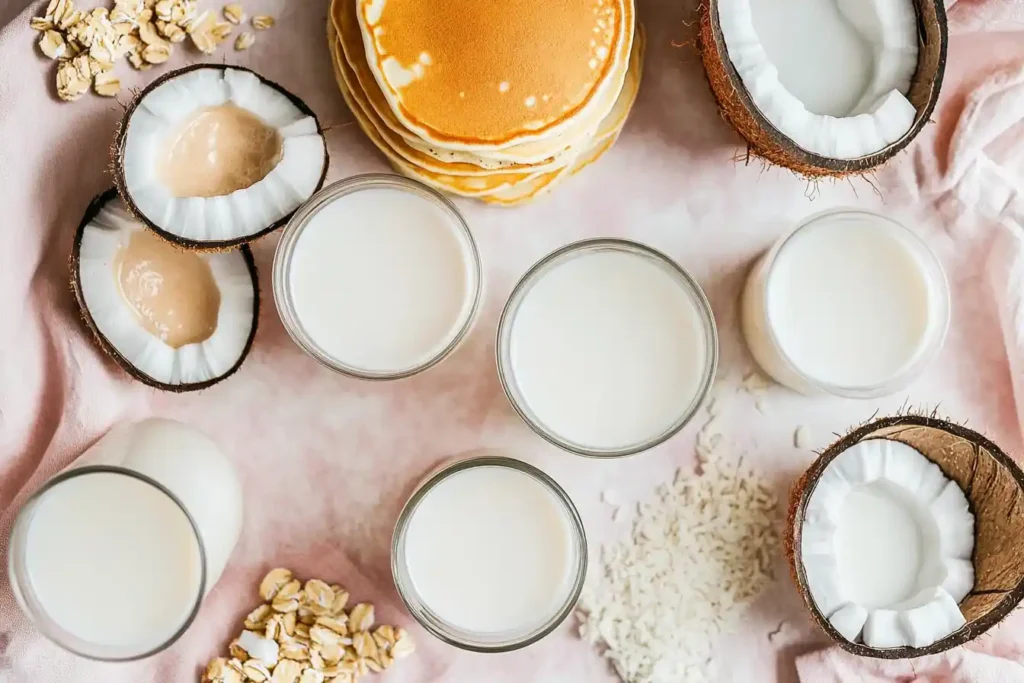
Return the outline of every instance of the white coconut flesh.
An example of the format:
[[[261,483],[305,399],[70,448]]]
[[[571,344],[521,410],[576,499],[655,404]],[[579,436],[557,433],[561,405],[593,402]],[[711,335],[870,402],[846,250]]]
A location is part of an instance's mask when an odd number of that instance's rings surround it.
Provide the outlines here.
[[[835,159],[855,159],[879,152],[902,138],[912,128],[917,112],[906,96],[918,63],[917,17],[911,0],[719,0],[718,10],[721,29],[730,60],[759,111],[784,135],[808,152]]]
[[[877,648],[925,647],[960,629],[966,621],[958,606],[974,586],[973,552],[975,535],[974,517],[964,494],[956,482],[947,479],[940,469],[911,446],[891,440],[873,439],[858,443],[836,457],[822,473],[809,498],[802,527],[801,556],[809,590],[816,607],[845,639]]]
[[[144,218],[159,230],[196,243],[236,243],[258,234],[292,213],[314,193],[320,181],[327,151],[315,119],[298,108],[289,98],[248,71],[213,67],[193,70],[164,82],[143,97],[129,118],[124,146],[123,179],[125,193]],[[266,131],[280,141],[273,160],[255,159],[262,168],[250,184],[225,193],[191,192],[192,196],[182,196],[167,175],[168,156],[202,116],[225,108],[240,108],[266,125]],[[207,161],[225,176],[233,173],[231,168],[216,168],[216,158]],[[222,155],[231,163],[238,163],[239,152]],[[217,134],[216,127],[209,127],[208,136]],[[217,141],[211,136],[211,146]]]
[[[129,214],[119,199],[109,201],[83,229],[79,251],[79,284],[84,303],[97,330],[116,351],[137,370],[161,384],[184,385],[206,382],[227,374],[243,356],[255,321],[255,287],[244,255],[238,250],[213,253],[187,252],[158,238]],[[167,256],[175,272],[161,272],[161,255]],[[211,321],[203,321],[202,307],[212,305]],[[183,320],[190,329],[175,328]],[[182,275],[194,280],[181,282]],[[148,251],[138,253],[139,244]],[[148,242],[160,239],[160,246]],[[197,259],[195,264],[182,259]],[[194,282],[199,277],[207,282]]]

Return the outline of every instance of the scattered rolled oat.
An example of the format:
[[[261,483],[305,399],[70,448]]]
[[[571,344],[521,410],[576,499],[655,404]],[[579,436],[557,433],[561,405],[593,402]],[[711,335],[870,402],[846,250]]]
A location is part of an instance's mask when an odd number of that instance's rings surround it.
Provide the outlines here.
[[[51,59],[58,59],[66,54],[67,48],[63,35],[57,31],[51,29],[45,31],[40,39],[39,44],[40,49],[45,55]]]
[[[146,46],[142,53],[143,59],[150,64],[160,64],[165,62],[169,59],[171,52],[170,46],[165,43],[154,43]]]
[[[235,50],[240,51],[246,50],[254,44],[255,40],[255,36],[249,32],[242,32],[237,38],[234,45]]]
[[[121,86],[120,82],[116,75],[109,71],[97,74],[94,79],[93,84],[94,91],[99,95],[107,97],[114,97],[120,92]]]
[[[63,100],[68,101],[75,101],[89,89],[91,81],[89,78],[83,78],[74,61],[68,60],[60,61],[56,76],[57,95]]]
[[[110,74],[118,60],[126,58],[135,69],[144,70],[167,61],[173,53],[173,46],[191,37],[195,47],[205,54],[213,54],[231,33],[232,23],[218,23],[209,12],[198,13],[198,0],[114,0],[113,8],[98,7],[87,11],[75,9],[75,0],[50,0],[43,16],[30,19],[30,27],[40,33],[39,48],[46,56],[58,62],[56,79],[58,96],[63,100],[74,101],[91,88],[99,95],[111,97],[120,91],[120,80]],[[240,5],[232,4],[230,14],[225,7],[225,17],[239,17],[237,23],[244,21],[245,15]],[[244,38],[244,33],[235,43],[236,49],[243,50],[251,46],[252,38]],[[68,65],[81,56],[85,56],[85,62]]]
[[[369,672],[379,673],[389,668],[395,661],[414,653],[414,642],[405,630],[387,625],[374,626],[374,609],[371,603],[359,603],[347,613],[348,592],[341,587],[315,579],[302,583],[288,569],[278,568],[270,571],[259,584],[259,595],[265,602],[246,615],[243,632],[229,645],[229,658],[216,658],[209,663],[202,679],[204,683],[354,683]]]
[[[241,5],[239,4],[227,4],[222,11],[225,19],[231,23],[238,25],[245,21],[246,15]]]
[[[259,30],[265,30],[275,26],[275,20],[272,16],[266,15],[257,15],[252,18],[251,23],[254,29]]]

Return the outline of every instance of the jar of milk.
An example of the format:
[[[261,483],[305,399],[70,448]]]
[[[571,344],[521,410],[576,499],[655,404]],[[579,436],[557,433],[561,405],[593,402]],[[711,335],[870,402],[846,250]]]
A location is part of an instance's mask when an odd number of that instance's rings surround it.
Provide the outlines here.
[[[524,647],[546,636],[570,614],[580,593],[586,574],[587,548],[583,522],[566,492],[544,472],[522,461],[500,455],[479,454],[442,467],[418,486],[399,516],[393,538],[391,562],[395,584],[407,608],[426,630],[451,645],[478,652],[503,652]]]
[[[44,635],[71,652],[97,660],[122,661],[144,658],[171,646],[193,622],[202,600],[221,575],[240,535],[243,513],[242,487],[230,462],[207,436],[182,423],[160,418],[116,426],[67,469],[50,479],[19,511],[12,531],[8,559],[11,586],[21,609]]]
[[[742,327],[750,350],[760,367],[778,382],[805,394],[827,393],[841,396],[867,398],[890,394],[907,386],[937,354],[944,340],[950,317],[950,294],[944,270],[936,255],[918,235],[890,218],[862,210],[842,209],[818,214],[803,222],[761,257],[749,274],[742,300]]]

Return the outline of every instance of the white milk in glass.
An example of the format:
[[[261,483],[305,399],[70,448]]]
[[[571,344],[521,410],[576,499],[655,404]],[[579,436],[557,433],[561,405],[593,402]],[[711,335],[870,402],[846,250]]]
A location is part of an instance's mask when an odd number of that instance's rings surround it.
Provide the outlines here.
[[[534,269],[520,284],[509,303],[499,331],[499,366],[510,398],[531,425],[552,440],[569,449],[596,454],[616,454],[640,450],[676,431],[697,408],[713,377],[717,354],[713,317],[698,286],[665,257],[637,244],[613,241],[594,241],[568,247]]]
[[[568,499],[521,462],[503,458],[485,458],[466,468],[434,476],[414,498],[399,524],[396,581],[413,614],[422,621],[424,611],[432,615],[424,625],[461,644],[513,648],[554,627],[567,611],[582,579],[583,545],[582,529]]]
[[[779,382],[806,393],[825,391],[846,395],[876,396],[902,388],[934,355],[944,338],[949,314],[949,294],[941,266],[926,245],[910,231],[891,220],[865,212],[843,211],[825,214],[802,225],[757,263],[748,279],[743,302],[743,327],[748,344],[759,365]]]
[[[287,304],[301,334],[324,361],[352,374],[374,377],[404,376],[433,363],[446,354],[468,327],[478,299],[479,271],[472,239],[452,206],[420,186],[395,178],[379,182],[358,178],[327,189],[315,210],[299,220],[294,237],[286,237],[290,253],[281,279],[287,279]]]
[[[220,577],[241,530],[243,508],[241,487],[231,465],[209,438],[184,424],[168,420],[152,419],[115,427],[63,473],[46,485],[19,513],[12,535],[9,566],[16,594],[25,612],[48,637],[70,650],[98,659],[123,660],[145,656],[168,646],[188,626],[202,598]]]

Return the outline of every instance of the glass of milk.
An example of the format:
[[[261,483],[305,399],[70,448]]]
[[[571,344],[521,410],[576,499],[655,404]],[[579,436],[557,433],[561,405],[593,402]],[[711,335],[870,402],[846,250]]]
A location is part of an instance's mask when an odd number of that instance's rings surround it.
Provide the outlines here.
[[[642,244],[618,239],[593,239],[571,244],[550,254],[533,266],[515,287],[502,314],[497,333],[497,361],[500,380],[514,409],[536,433],[559,447],[584,456],[615,457],[640,452],[665,441],[685,426],[700,406],[713,384],[718,358],[718,341],[714,317],[707,299],[696,281],[669,257]]]
[[[545,473],[522,461],[500,455],[485,454],[468,457],[440,468],[418,486],[399,516],[393,538],[391,561],[395,584],[410,613],[434,636],[457,647],[478,652],[503,652],[527,646],[552,632],[574,608],[586,575],[587,549],[583,523],[565,491]]]
[[[944,341],[950,317],[950,295],[945,273],[939,260],[924,241],[909,229],[886,217],[865,211],[841,209],[814,215],[782,239],[756,263],[747,279],[742,302],[742,326],[749,348],[763,370],[780,383],[805,394],[825,393],[849,397],[869,398],[890,394],[906,386],[934,359]]]
[[[240,483],[231,464],[208,437],[186,425],[169,420],[153,419],[116,426],[65,470],[52,478],[20,509],[11,533],[8,562],[11,587],[22,610],[44,635],[71,652],[97,660],[122,661],[145,658],[170,646],[186,631],[198,612],[202,599],[218,580],[238,539],[242,525],[243,501]]]
[[[367,174],[337,182],[321,190],[297,211],[284,231],[274,258],[273,281],[275,301],[287,332],[305,352],[329,368],[354,377],[378,380],[403,378],[430,368],[451,354],[468,333],[478,310],[483,290],[479,254],[467,225],[452,202],[421,183],[395,175]]]

